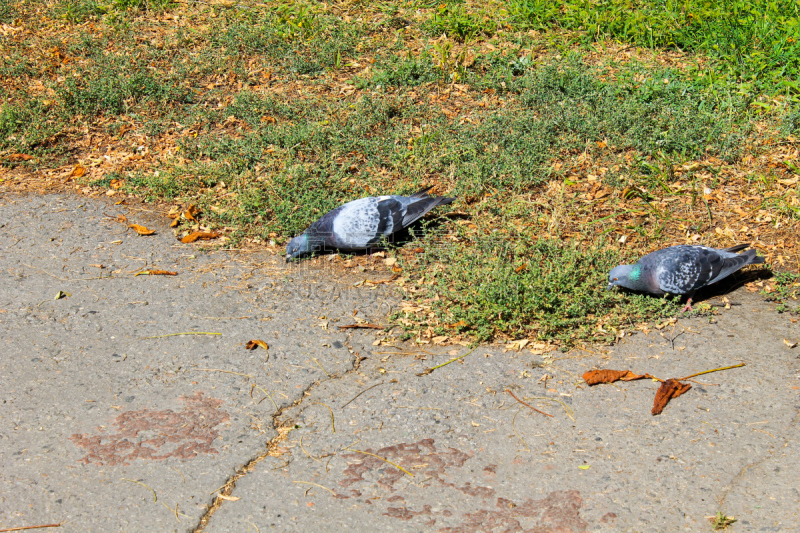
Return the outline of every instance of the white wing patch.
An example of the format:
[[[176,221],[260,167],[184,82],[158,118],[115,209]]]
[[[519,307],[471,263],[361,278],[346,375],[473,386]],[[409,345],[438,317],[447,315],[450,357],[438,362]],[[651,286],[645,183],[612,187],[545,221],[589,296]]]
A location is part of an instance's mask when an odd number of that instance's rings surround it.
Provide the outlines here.
[[[377,202],[390,197],[387,196],[364,198],[347,203],[333,221],[333,230],[339,241],[344,242],[353,247],[367,247],[377,233],[379,221],[379,214],[377,208]]]

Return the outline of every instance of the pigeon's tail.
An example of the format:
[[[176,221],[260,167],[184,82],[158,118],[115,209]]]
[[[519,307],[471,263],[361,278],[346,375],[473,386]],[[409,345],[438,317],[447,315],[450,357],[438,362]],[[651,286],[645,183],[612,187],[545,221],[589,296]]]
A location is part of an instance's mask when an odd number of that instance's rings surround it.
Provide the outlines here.
[[[709,284],[720,280],[748,265],[755,264],[760,264],[765,262],[765,258],[757,255],[757,251],[754,249],[750,249],[737,255],[723,259],[723,265],[718,275],[713,280],[709,281]]]
[[[754,249],[750,249],[743,253],[738,255],[749,258],[746,265],[759,264],[765,263],[765,258],[757,255],[757,251]]]
[[[433,186],[429,186],[417,192],[410,196],[410,198],[422,198],[435,200],[435,202],[432,202],[428,210],[432,209],[437,206],[442,205],[446,205],[451,203],[457,198],[453,197],[431,197],[427,194],[435,187]]]
[[[427,196],[429,191],[435,187],[433,186],[429,186],[415,193],[410,196],[412,198],[423,198]]]
[[[440,205],[444,205],[452,203],[455,199],[451,197],[436,197],[424,196],[415,200],[407,206],[406,212],[403,218],[402,224],[404,228],[412,224],[434,208]]]
[[[457,198],[453,197],[436,197],[437,202],[436,202],[435,206],[444,205],[446,205],[452,203]]]
[[[751,245],[747,244],[740,244],[731,247],[722,249],[722,251],[726,252],[733,253],[743,250],[749,247]]]

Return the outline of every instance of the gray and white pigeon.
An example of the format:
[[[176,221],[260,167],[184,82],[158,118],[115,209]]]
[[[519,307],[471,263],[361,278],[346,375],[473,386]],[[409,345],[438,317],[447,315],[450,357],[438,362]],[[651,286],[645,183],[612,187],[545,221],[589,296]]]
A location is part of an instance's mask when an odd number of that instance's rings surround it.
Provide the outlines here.
[[[327,213],[314,223],[300,235],[291,239],[287,245],[286,261],[305,255],[324,250],[337,249],[343,251],[353,251],[364,250],[379,242],[383,236],[389,236],[411,225],[435,207],[453,202],[455,198],[427,195],[433,187],[428,187],[410,196],[391,195],[363,198],[349,202]]]
[[[646,255],[633,265],[620,265],[610,270],[608,290],[616,286],[654,294],[688,295],[687,303],[682,311],[691,310],[691,300],[696,291],[706,286],[719,281],[747,265],[764,263],[765,259],[757,255],[756,250],[750,249],[740,254],[735,253],[749,247],[748,243],[723,249],[718,249],[696,245],[682,245],[665,248]]]

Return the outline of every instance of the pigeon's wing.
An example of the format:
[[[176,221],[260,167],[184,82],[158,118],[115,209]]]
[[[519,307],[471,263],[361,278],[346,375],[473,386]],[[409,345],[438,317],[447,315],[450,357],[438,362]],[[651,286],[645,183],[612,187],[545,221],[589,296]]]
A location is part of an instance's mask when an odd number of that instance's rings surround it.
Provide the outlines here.
[[[672,294],[684,294],[691,293],[711,282],[720,272],[723,267],[723,258],[716,250],[695,246],[674,246],[660,251],[659,263],[656,269],[656,278],[662,291]]]
[[[377,204],[377,209],[379,218],[378,223],[378,235],[389,235],[403,228],[403,224],[404,216],[406,212],[406,207],[397,199],[393,197],[383,197]]]
[[[439,197],[424,197],[413,201],[406,206],[404,215],[402,221],[402,227],[404,228],[409,226],[419,219],[435,207],[439,205],[443,205],[451,203],[455,198]]]
[[[662,290],[674,294],[684,294],[691,293],[707,285],[723,279],[747,265],[762,259],[757,257],[754,249],[737,255],[730,252],[731,249],[720,250],[701,246],[677,246],[663,250],[664,254],[657,269],[657,279]],[[739,245],[731,248],[740,251]]]
[[[338,248],[345,249],[363,249],[378,241],[382,235],[390,234],[400,228],[405,209],[401,203],[389,196],[364,198],[345,204],[337,215],[332,219],[332,231]]]

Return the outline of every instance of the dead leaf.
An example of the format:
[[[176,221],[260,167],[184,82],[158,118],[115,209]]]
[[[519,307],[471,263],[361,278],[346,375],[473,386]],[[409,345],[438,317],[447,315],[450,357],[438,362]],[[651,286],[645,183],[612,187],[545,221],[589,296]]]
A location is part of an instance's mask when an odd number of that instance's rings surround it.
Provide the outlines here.
[[[71,178],[82,177],[86,172],[86,168],[80,165],[76,165],[72,171],[70,175]]]
[[[388,266],[392,266],[396,264],[397,261],[396,258],[390,257],[391,258],[387,258],[384,260],[384,264]]]
[[[139,235],[150,235],[155,234],[155,231],[147,228],[143,226],[136,224],[132,224],[127,227],[134,229]]]
[[[192,233],[191,233],[179,240],[183,243],[191,243],[197,240],[204,240],[213,239],[219,237],[219,232],[203,232],[197,231]]]
[[[72,294],[63,291],[58,291],[54,299],[57,300],[72,296],[70,295]]]
[[[794,343],[791,342],[786,339],[783,339],[783,341],[788,348],[791,349],[797,346],[798,344],[798,342],[794,342]]]
[[[179,218],[177,217],[175,218],[174,218],[170,224],[171,229],[172,228],[176,227],[179,223]]]
[[[124,224],[127,224],[128,222],[127,218],[124,215],[120,214],[117,217],[117,221]]]
[[[112,189],[117,190],[121,188],[124,184],[124,180],[117,179],[113,179],[112,181],[111,179],[110,185]]]
[[[159,270],[145,270],[137,273],[135,276],[144,275],[162,275],[175,276],[179,273],[173,271]]]
[[[521,339],[508,344],[507,347],[508,350],[519,351],[530,343],[531,342],[527,339]]]
[[[192,221],[197,221],[195,217],[196,215],[200,213],[200,210],[193,204],[188,207],[184,213],[183,213],[185,218]]]
[[[671,399],[679,396],[688,391],[691,387],[691,385],[687,383],[682,383],[674,379],[668,379],[662,383],[656,394],[653,407],[651,412],[653,416],[661,413]]]
[[[588,371],[583,374],[583,378],[588,385],[592,385],[604,383],[611,383],[619,380],[628,381],[646,378],[654,378],[648,374],[639,375],[627,370],[622,371],[616,370],[604,369],[602,370],[596,370]]]
[[[376,325],[376,324],[363,323],[361,324],[354,324],[348,325],[338,326],[339,329],[354,329],[358,328],[375,329],[385,329],[385,326]]]
[[[269,348],[267,343],[261,340],[249,340],[245,346],[245,348],[249,350],[253,350],[257,348],[259,346],[268,351]]]
[[[89,264],[88,266],[94,267],[97,268],[105,268],[104,265],[100,264]]]
[[[240,499],[239,497],[223,495],[224,494],[218,494],[218,498],[228,501],[237,501]]]
[[[518,273],[524,270],[529,266],[527,265],[529,264],[525,263],[524,264],[516,268],[515,269],[515,273]]]
[[[34,158],[31,156],[27,154],[16,153],[8,156],[8,160],[12,162],[24,161],[28,161]]]

